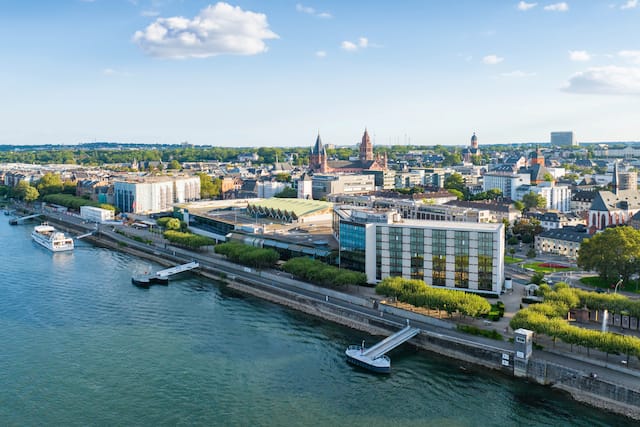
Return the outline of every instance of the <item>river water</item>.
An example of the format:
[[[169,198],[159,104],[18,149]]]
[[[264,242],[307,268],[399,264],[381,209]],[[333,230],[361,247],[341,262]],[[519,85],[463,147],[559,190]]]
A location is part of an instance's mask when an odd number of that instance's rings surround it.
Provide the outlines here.
[[[369,344],[379,339],[256,299],[224,290],[212,281],[196,277],[174,281],[167,287],[138,288],[130,284],[131,273],[160,267],[131,256],[78,242],[74,252],[54,254],[30,241],[31,224],[10,226],[7,217],[0,219],[0,425],[128,425],[315,426],[359,425],[364,426],[574,426],[633,425],[628,419],[577,404],[561,393],[451,361],[404,345],[391,353],[393,372],[390,376],[375,375],[350,366],[343,360],[344,348],[365,338]]]

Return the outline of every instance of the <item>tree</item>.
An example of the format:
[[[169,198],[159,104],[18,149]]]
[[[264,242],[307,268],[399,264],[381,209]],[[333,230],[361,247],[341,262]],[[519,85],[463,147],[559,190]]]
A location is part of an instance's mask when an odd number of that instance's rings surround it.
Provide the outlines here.
[[[553,182],[554,180],[553,175],[552,177],[551,173],[547,172],[548,173],[545,173],[543,177],[544,181],[549,182]]]
[[[37,189],[29,184],[28,182],[23,180],[18,183],[14,189],[14,195],[18,198],[27,202],[31,202],[37,200],[39,196],[39,193]]]
[[[279,198],[297,198],[297,191],[294,189],[290,187],[286,187],[280,192],[274,195],[274,197]]]
[[[174,159],[172,159],[167,168],[168,169],[177,170],[181,169],[182,166],[181,166],[180,162]]]
[[[197,173],[200,179],[201,187],[200,191],[201,193],[201,198],[206,199],[214,199],[219,197],[221,193],[222,179],[215,177],[213,178],[205,173]]]
[[[61,193],[64,187],[63,182],[59,174],[46,173],[39,181],[36,187],[41,195],[45,195],[57,193]]]
[[[578,254],[578,266],[586,270],[596,270],[604,281],[614,283],[621,277],[627,283],[632,275],[640,272],[640,231],[628,226],[609,228],[582,242]]]
[[[514,201],[513,204],[514,208],[522,212],[525,208],[525,204],[520,201]]]
[[[526,209],[539,208],[546,208],[546,199],[541,195],[537,194],[533,192],[529,192],[529,193],[523,196],[522,201]]]

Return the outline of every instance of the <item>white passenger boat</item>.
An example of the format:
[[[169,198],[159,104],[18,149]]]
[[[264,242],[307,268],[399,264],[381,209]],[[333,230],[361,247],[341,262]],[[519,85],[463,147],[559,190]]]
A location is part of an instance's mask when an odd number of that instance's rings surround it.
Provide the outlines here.
[[[35,227],[31,235],[33,240],[39,244],[54,252],[74,250],[74,242],[72,238],[66,237],[64,233],[57,231],[54,227],[47,224],[48,223],[44,223]]]

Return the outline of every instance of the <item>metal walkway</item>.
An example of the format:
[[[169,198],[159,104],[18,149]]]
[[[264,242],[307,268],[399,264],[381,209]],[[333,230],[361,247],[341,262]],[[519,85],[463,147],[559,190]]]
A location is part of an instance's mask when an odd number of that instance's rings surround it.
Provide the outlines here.
[[[364,351],[363,356],[372,360],[380,357],[420,333],[420,329],[407,326],[405,328],[390,336],[373,346]]]
[[[38,214],[34,214],[22,217],[12,219],[11,221],[14,223],[18,223],[20,221],[37,217],[43,215],[39,213]]]
[[[196,261],[192,261],[194,262],[187,263],[156,272],[154,275],[161,279],[167,279],[171,276],[184,272],[199,268],[199,263]]]

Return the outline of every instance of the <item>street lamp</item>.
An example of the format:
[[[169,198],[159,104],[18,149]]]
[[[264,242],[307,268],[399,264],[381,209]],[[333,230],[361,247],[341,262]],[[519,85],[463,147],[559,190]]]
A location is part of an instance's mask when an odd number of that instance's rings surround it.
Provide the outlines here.
[[[608,311],[606,308],[603,312],[602,327],[602,332],[607,332]],[[619,280],[616,284],[614,288],[614,296],[617,292],[617,290],[619,286],[623,283],[623,280],[621,276]]]

